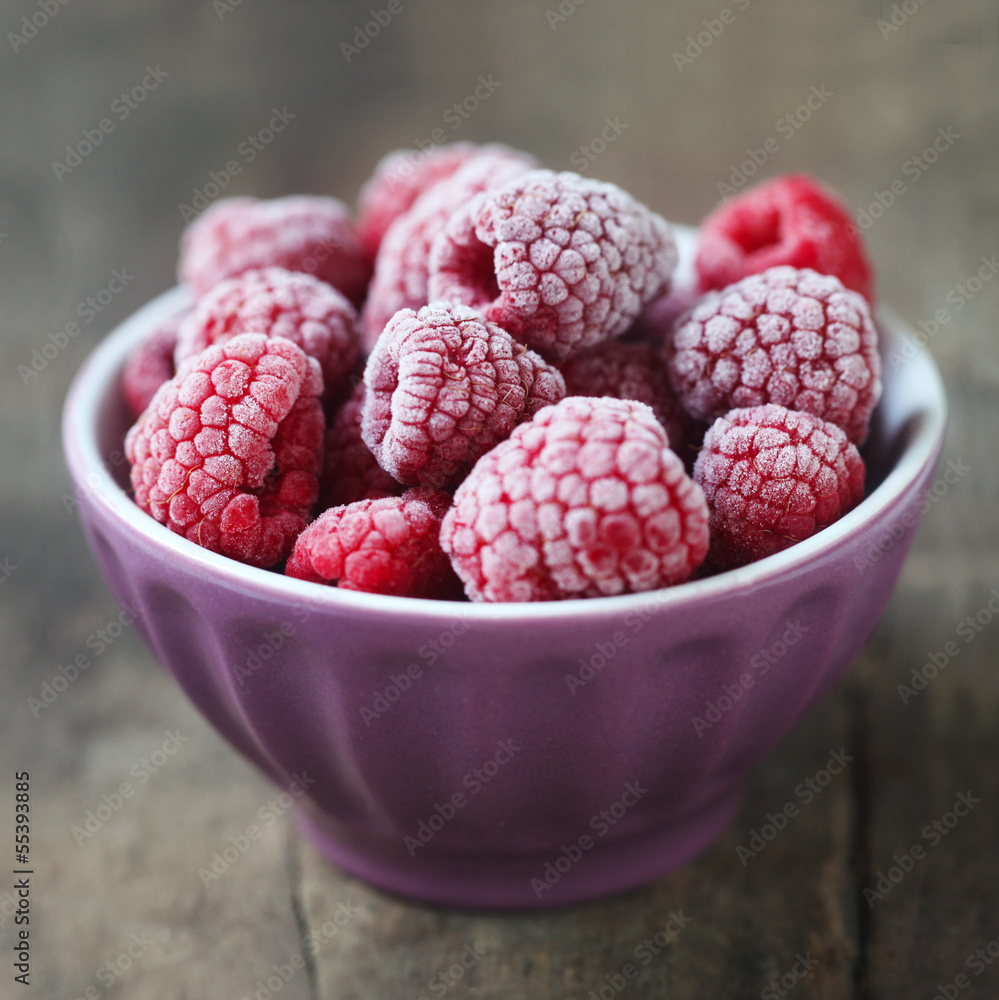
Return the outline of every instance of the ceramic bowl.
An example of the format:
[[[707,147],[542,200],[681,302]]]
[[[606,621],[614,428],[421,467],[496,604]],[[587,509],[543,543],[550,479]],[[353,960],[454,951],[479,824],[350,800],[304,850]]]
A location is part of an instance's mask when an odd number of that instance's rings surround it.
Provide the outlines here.
[[[138,311],[97,347],[74,381],[64,412],[64,444],[85,532],[113,593],[135,612],[137,629],[197,707],[227,740],[286,791],[304,829],[331,862],[377,886],[426,901],[475,907],[541,907],[571,903],[630,888],[675,869],[707,846],[735,815],[746,776],[848,667],[882,616],[909,548],[946,423],[944,391],[931,359],[911,338],[902,352],[907,327],[888,309],[878,313],[883,341],[885,390],[864,453],[868,463],[868,496],[850,514],[807,541],[744,568],[653,593],[550,603],[489,605],[388,597],[328,588],[238,564],[175,535],[132,504],[121,442],[129,421],[120,393],[120,370],[131,348],[185,301],[175,289]]]

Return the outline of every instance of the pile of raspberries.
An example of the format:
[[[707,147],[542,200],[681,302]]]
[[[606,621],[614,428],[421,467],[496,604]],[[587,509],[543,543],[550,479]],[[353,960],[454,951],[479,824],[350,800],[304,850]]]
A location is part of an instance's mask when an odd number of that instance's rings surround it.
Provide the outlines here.
[[[503,146],[459,144],[386,156],[360,194],[356,217],[337,199],[315,196],[221,199],[184,232],[178,269],[191,305],[150,334],[126,362],[121,390],[136,420],[125,438],[135,503],[171,530],[230,559],[316,583],[388,595],[476,601],[536,601],[649,591],[748,563],[786,548],[833,523],[864,497],[864,464],[858,452],[882,388],[870,268],[845,208],[834,195],[807,176],[778,177],[727,201],[701,224],[692,280],[676,283],[677,249],[669,223],[614,184],[539,168],[531,156]]]

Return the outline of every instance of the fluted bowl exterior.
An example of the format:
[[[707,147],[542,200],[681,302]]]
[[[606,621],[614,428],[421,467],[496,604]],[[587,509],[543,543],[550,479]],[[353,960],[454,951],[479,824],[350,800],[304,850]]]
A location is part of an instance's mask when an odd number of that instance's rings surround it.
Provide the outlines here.
[[[421,899],[458,905],[523,908],[566,904],[641,884],[682,863],[708,845],[735,813],[744,778],[849,665],[883,614],[910,544],[945,426],[945,400],[938,375],[926,351],[903,346],[904,325],[887,311],[878,318],[886,343],[885,391],[867,452],[871,484],[866,499],[840,522],[789,550],[738,570],[653,593],[543,604],[485,605],[385,597],[327,588],[238,564],[185,541],[139,510],[128,497],[121,439],[128,422],[119,394],[121,366],[133,344],[184,300],[176,289],[136,313],[98,347],[78,375],[65,407],[63,440],[83,526],[109,584],[154,652],[219,732],[288,792],[306,829],[331,860],[379,886]]]

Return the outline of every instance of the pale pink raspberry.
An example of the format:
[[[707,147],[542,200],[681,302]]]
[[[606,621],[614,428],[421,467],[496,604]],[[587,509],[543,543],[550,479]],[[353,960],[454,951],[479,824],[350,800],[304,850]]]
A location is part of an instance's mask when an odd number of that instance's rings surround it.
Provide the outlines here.
[[[561,399],[565,390],[562,375],[536,354],[517,343],[501,328],[482,319],[473,309],[436,302],[418,311],[402,310],[392,319],[368,360],[365,372],[367,396],[362,424],[363,438],[383,468],[402,483],[436,487],[456,486],[479,457],[510,434],[517,423],[531,418],[540,408]]]
[[[429,261],[433,242],[454,213],[479,193],[528,171],[536,164],[532,157],[502,146],[486,146],[451,176],[424,192],[406,213],[397,218],[384,237],[375,265],[375,270],[363,312],[363,336],[366,349],[370,351],[389,320],[402,308],[420,309],[430,302],[428,292]]]
[[[669,586],[686,580],[703,560],[708,547],[707,509],[701,489],[686,475],[682,462],[668,447],[663,428],[643,403],[605,398],[570,397],[544,409],[481,459],[456,492],[441,529],[441,542],[472,601],[536,601],[620,594]]]
[[[666,349],[671,383],[686,410],[697,419],[711,421],[732,409],[773,403],[810,413],[840,426],[857,445],[865,439],[871,414],[881,394],[877,331],[866,300],[833,277],[782,266],[745,278],[721,291],[708,293],[686,314],[678,320]]]
[[[329,285],[309,275],[274,267],[245,272],[234,278],[221,282],[199,299],[194,309],[181,324],[175,355],[176,366],[211,345],[245,333],[258,333],[290,340],[319,362],[324,378],[324,399],[333,401],[344,392],[360,352],[357,312],[345,296]]]
[[[397,150],[387,155],[378,163],[372,176],[362,188],[358,201],[358,229],[362,245],[371,258],[375,257],[386,232],[394,221],[408,210],[421,194],[440,181],[451,176],[483,148],[467,141],[435,147],[427,151],[413,149]]]
[[[125,447],[136,504],[171,530],[204,547],[249,564],[266,568],[287,557],[295,540],[308,521],[317,496],[325,421],[319,399],[323,381],[318,363],[290,341],[257,334],[245,334],[209,348],[185,362],[175,376],[158,390],[150,405],[126,436]]]
[[[296,195],[268,200],[241,197],[227,198],[216,202],[188,226],[182,238],[178,276],[200,296],[219,282],[249,270],[273,266],[314,275],[340,291],[356,305],[363,300],[371,272],[371,261],[363,250],[348,209],[341,201],[327,196]]]
[[[532,171],[480,195],[453,216],[435,241],[431,255],[429,291],[431,298],[458,302],[471,306],[537,351],[559,362],[567,359],[571,353],[625,333],[645,306],[664,291],[678,259],[670,225],[618,187],[569,172]]]

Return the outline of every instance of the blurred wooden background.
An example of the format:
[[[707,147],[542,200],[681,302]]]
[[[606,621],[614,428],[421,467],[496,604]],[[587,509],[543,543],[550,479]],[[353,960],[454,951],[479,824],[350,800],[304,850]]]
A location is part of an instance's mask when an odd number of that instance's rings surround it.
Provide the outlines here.
[[[232,0],[6,0],[0,11],[0,358],[0,844],[13,843],[13,772],[30,770],[33,800],[32,986],[13,985],[9,879],[0,876],[0,996],[147,1000],[271,996],[275,972],[318,936],[315,958],[279,986],[282,1000],[616,996],[615,978],[638,946],[681,910],[692,922],[624,991],[628,997],[731,998],[782,996],[792,983],[795,998],[999,997],[999,620],[986,625],[920,696],[903,706],[895,688],[988,602],[999,581],[996,460],[999,282],[959,291],[999,249],[999,10],[997,1],[723,0],[670,5],[648,2],[402,0],[402,10],[358,53],[341,48],[384,2]],[[948,385],[952,418],[942,460],[965,470],[930,507],[886,619],[847,679],[755,775],[743,813],[717,845],[673,877],[607,902],[539,915],[476,914],[423,907],[383,895],[325,865],[285,816],[221,878],[204,886],[197,873],[276,793],[208,728],[127,627],[51,705],[33,711],[29,700],[120,614],[83,544],[58,441],[60,406],[75,369],[113,324],[172,283],[181,210],[278,107],[296,118],[235,177],[228,193],[328,192],[350,201],[380,155],[447,127],[450,139],[505,140],[559,169],[576,167],[609,118],[624,126],[587,172],[621,184],[674,221],[694,223],[718,201],[718,185],[771,136],[779,143],[759,175],[802,170],[820,175],[860,211],[901,178],[906,190],[867,230],[882,297],[915,324],[945,308],[949,321],[928,339]],[[836,750],[855,759],[760,856],[744,866],[735,852]],[[965,792],[982,801],[871,909],[863,893]],[[175,729],[189,739],[92,837],[73,838],[76,827]],[[105,116],[115,127],[70,173],[52,166]],[[499,85],[456,130],[444,114],[473,91],[481,74]],[[124,118],[114,102],[153,68],[160,81]],[[99,307],[75,338],[59,337],[91,296]],[[955,137],[933,163],[915,161],[941,129]],[[727,7],[729,24],[698,53],[697,39]],[[115,268],[135,276],[118,296],[101,295]],[[468,944],[480,955],[460,979],[446,978]],[[59,347],[35,378],[23,372],[48,342]],[[805,122],[797,110],[815,89],[828,95]]]

